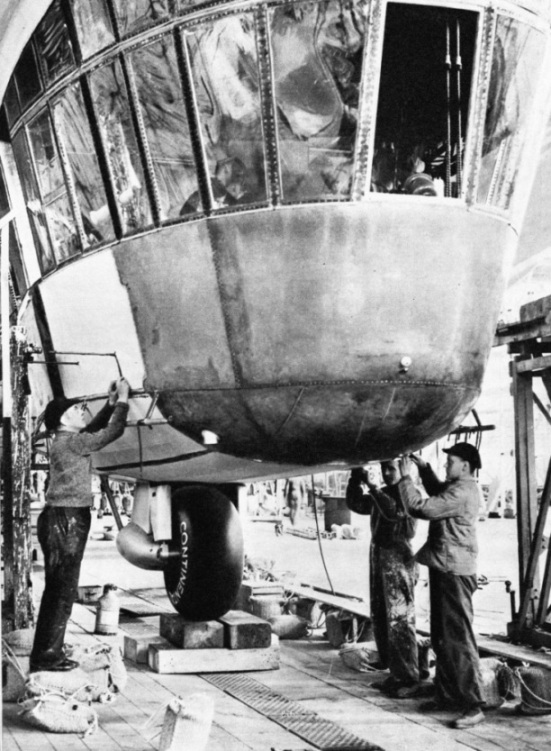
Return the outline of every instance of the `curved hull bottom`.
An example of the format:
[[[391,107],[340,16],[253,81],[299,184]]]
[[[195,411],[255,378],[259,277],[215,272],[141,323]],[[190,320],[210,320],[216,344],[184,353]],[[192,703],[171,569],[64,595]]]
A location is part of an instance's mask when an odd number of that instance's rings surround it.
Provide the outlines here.
[[[371,384],[343,384],[194,392],[174,391],[161,393],[158,406],[174,427],[196,441],[203,442],[203,431],[212,431],[217,437],[216,451],[250,459],[306,465],[341,462],[351,465],[392,457],[421,448],[449,433],[469,411],[479,395],[479,390],[461,386],[397,381]]]

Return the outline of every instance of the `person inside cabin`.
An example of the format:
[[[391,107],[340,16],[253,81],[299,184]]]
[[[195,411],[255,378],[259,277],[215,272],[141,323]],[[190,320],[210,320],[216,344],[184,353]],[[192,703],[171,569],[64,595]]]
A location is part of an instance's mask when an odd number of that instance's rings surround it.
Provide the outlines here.
[[[381,463],[382,476],[385,484],[381,489],[373,481],[364,468],[352,469],[346,492],[347,505],[355,513],[371,515],[370,578],[371,617],[381,666],[389,669],[389,675],[384,681],[371,684],[376,688],[396,698],[406,698],[415,692],[419,683],[418,650],[416,635],[414,592],[417,579],[417,568],[410,540],[414,537],[416,523],[408,513],[403,503],[399,489],[400,474],[397,461],[386,461]]]
[[[399,487],[410,514],[430,521],[428,539],[416,555],[417,561],[429,567],[431,643],[436,656],[436,667],[434,683],[434,699],[421,705],[422,710],[454,709],[460,713],[452,722],[453,727],[463,729],[476,725],[484,720],[483,703],[479,681],[479,657],[472,624],[473,618],[472,596],[477,589],[477,542],[476,529],[480,499],[475,472],[481,468],[481,459],[476,447],[466,442],[460,442],[445,451],[448,455],[446,466],[446,482],[441,482],[430,466],[420,456],[402,457],[399,464],[401,477]],[[417,465],[421,479],[429,497],[423,497],[412,481],[410,471],[412,460]]]
[[[66,671],[77,667],[78,663],[65,655],[63,646],[67,624],[78,593],[78,582],[83,555],[91,524],[92,491],[91,486],[91,454],[120,437],[124,432],[128,410],[129,385],[123,377],[109,385],[107,402],[95,417],[91,420],[85,401],[56,397],[47,404],[44,415],[45,428],[54,435],[50,451],[50,480],[46,497],[46,504],[37,521],[37,534],[44,556],[45,586],[41,601],[30,660],[30,671]]]
[[[213,208],[218,209],[225,208],[250,202],[252,199],[245,182],[246,168],[242,161],[236,157],[228,157],[217,161],[214,174],[211,178],[211,186],[213,202]],[[184,204],[180,212],[180,217],[196,212],[201,209],[199,191],[194,191]]]

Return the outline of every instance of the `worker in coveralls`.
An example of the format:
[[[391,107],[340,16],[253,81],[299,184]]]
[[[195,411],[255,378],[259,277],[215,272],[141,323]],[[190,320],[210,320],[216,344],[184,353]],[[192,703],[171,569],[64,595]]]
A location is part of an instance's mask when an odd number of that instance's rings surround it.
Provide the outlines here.
[[[92,421],[85,402],[62,398],[57,398],[49,402],[45,411],[44,420],[46,429],[55,434],[50,451],[50,480],[46,498],[46,504],[37,521],[37,535],[44,555],[45,575],[45,587],[39,611],[30,661],[30,671],[66,671],[77,667],[78,663],[67,658],[63,650],[66,627],[77,595],[81,564],[91,524],[91,510],[92,500],[90,455],[121,436],[124,431],[127,417],[129,385],[124,378],[110,384],[108,401]]]
[[[428,539],[416,555],[418,562],[429,567],[431,642],[436,656],[435,687],[435,699],[420,706],[424,710],[457,709],[461,714],[451,723],[454,728],[466,728],[476,725],[485,719],[481,707],[483,703],[479,681],[479,657],[472,624],[473,618],[472,594],[477,590],[477,544],[476,527],[479,511],[479,494],[474,472],[482,467],[478,450],[472,444],[461,442],[444,451],[448,454],[446,466],[446,482],[441,482],[427,463],[419,457],[405,457],[400,460],[401,479],[399,485],[404,499],[411,514],[430,521]],[[429,497],[423,497],[410,478],[411,459],[417,464],[421,478]]]
[[[401,499],[399,487],[400,473],[397,461],[385,461],[380,465],[385,484],[380,490],[364,469],[352,469],[346,493],[347,506],[354,512],[371,515],[370,582],[371,617],[381,666],[389,669],[390,675],[382,682],[371,685],[397,698],[405,698],[415,690],[419,683],[418,650],[416,635],[414,593],[417,576],[417,567],[410,541],[415,533],[415,521],[408,513]],[[370,493],[364,492],[366,484]]]

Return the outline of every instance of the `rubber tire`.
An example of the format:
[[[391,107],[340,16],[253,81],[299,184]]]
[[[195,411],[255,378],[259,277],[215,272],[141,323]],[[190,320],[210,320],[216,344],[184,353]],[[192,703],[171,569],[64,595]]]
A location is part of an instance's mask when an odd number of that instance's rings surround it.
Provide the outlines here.
[[[205,486],[191,486],[177,491],[172,495],[172,525],[173,535],[172,546],[179,550],[179,557],[172,559],[164,571],[166,591],[173,606],[185,619],[193,621],[204,621],[216,619],[232,608],[238,596],[243,575],[244,549],[241,521],[234,505],[218,490]]]

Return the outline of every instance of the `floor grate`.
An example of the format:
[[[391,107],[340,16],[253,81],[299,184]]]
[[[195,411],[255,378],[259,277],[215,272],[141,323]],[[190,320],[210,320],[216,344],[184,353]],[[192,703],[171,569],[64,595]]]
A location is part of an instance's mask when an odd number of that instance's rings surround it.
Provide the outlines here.
[[[253,679],[239,674],[214,673],[210,674],[201,674],[202,678],[209,682],[322,751],[383,751],[380,747],[345,730],[335,723],[324,719],[314,712],[306,709],[296,702],[290,700]]]

